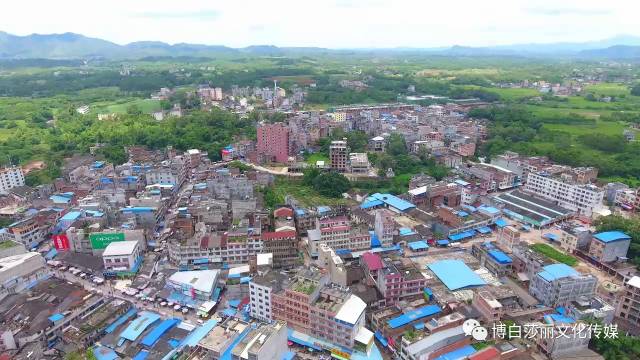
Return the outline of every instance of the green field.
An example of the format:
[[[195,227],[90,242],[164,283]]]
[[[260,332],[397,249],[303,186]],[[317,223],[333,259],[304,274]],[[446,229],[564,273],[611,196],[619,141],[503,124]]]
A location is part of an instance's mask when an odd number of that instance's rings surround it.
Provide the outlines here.
[[[329,165],[330,163],[330,159],[326,156],[324,154],[316,153],[307,157],[306,162],[311,165],[315,165],[317,161],[325,161],[325,165]]]
[[[628,86],[622,84],[612,83],[602,83],[600,84],[590,85],[585,88],[585,91],[600,95],[609,96],[615,96],[628,95],[630,94],[630,90]]]
[[[108,105],[104,107],[100,108],[100,112],[120,114],[125,114],[130,106],[136,106],[145,114],[149,114],[153,112],[161,109],[159,100],[143,99],[139,99],[117,104]]]
[[[301,180],[296,180],[280,177],[278,177],[275,184],[272,189],[279,198],[283,199],[288,195],[292,196],[304,206],[312,206],[327,205],[329,206],[346,204],[347,200],[340,198],[332,198],[326,197],[320,194],[312,188],[302,184]]]
[[[530,246],[530,248],[537,252],[550,258],[561,263],[571,266],[575,266],[578,262],[576,258],[572,256],[563,253],[557,250],[553,247],[549,245],[541,243],[537,243]]]
[[[627,127],[626,123],[618,122],[597,120],[592,124],[587,123],[583,124],[543,124],[544,128],[549,130],[567,132],[574,136],[578,136],[586,134],[596,133],[610,135],[621,135]]]

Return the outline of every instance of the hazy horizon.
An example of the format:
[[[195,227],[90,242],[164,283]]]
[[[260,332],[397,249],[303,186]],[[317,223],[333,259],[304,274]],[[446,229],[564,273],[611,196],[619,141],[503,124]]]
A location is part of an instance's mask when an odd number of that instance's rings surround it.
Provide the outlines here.
[[[321,3],[312,1],[274,0],[268,2],[222,3],[208,3],[197,0],[184,0],[178,3],[144,0],[133,2],[118,0],[103,2],[92,0],[81,2],[66,0],[51,2],[24,0],[5,4],[5,10],[0,15],[1,30],[16,35],[63,33],[71,32],[123,44],[139,41],[160,41],[172,44],[187,43],[241,47],[252,45],[272,45],[284,47],[318,47],[335,49],[360,48],[421,48],[444,47],[456,45],[477,47],[535,43],[582,42],[598,41],[621,35],[640,36],[636,15],[640,10],[640,4],[614,0],[604,4],[600,1],[559,1],[541,0],[533,4],[526,0],[476,2],[472,0],[433,3],[416,0],[396,0],[391,3],[383,0],[328,0]]]

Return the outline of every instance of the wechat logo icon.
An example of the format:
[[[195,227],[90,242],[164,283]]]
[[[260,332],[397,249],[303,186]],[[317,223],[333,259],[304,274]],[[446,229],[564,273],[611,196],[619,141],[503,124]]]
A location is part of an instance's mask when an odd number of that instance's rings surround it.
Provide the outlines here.
[[[472,336],[474,340],[481,341],[485,341],[488,336],[488,332],[486,328],[482,327],[478,321],[474,319],[467,319],[463,324],[463,330],[466,336]]]

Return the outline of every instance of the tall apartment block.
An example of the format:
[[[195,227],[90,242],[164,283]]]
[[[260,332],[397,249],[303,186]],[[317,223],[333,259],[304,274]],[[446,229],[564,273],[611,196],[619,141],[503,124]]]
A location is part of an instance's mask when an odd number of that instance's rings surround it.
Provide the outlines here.
[[[279,163],[286,163],[289,155],[289,129],[284,123],[275,123],[273,124],[262,124],[257,127],[257,151],[264,161],[273,161]]]
[[[335,171],[342,172],[347,172],[349,167],[349,149],[347,145],[346,139],[336,141],[332,141],[330,147],[330,153],[331,169]]]

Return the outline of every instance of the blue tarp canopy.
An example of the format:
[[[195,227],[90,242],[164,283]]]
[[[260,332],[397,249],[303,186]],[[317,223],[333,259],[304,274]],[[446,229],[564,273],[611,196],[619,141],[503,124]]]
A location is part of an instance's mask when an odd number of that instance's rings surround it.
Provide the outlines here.
[[[500,228],[504,228],[504,227],[508,226],[508,224],[506,220],[502,218],[499,218],[495,220],[495,224]]]
[[[411,242],[407,244],[409,248],[413,251],[418,251],[427,250],[429,247],[426,241],[422,240],[419,241]]]
[[[240,280],[240,284],[246,284],[250,282],[252,278],[250,277],[242,277]]]
[[[449,245],[449,241],[445,239],[441,239],[436,241],[437,245],[444,246]]]
[[[499,263],[502,264],[507,264],[512,263],[512,259],[503,252],[502,251],[493,249],[494,250],[489,250],[488,253],[491,257]]]
[[[424,329],[425,325],[425,323],[417,323],[419,324],[415,324],[414,327],[416,330],[420,330]]]
[[[458,211],[457,214],[460,217],[464,217],[469,216],[469,213],[468,213],[464,211]]]
[[[449,240],[454,241],[460,241],[467,238],[470,238],[476,235],[476,231],[474,230],[469,230],[454,235],[450,235],[448,236]]]
[[[435,262],[428,265],[428,268],[446,285],[449,290],[453,291],[466,288],[486,285],[485,281],[477,274],[468,267],[463,261],[459,260],[446,259]]]
[[[542,236],[546,239],[547,239],[551,241],[558,241],[558,239],[557,235],[550,233],[546,233]]]
[[[487,234],[491,232],[491,229],[489,227],[485,226],[475,229],[480,233],[483,234]]]
[[[291,351],[286,351],[288,352],[285,352],[281,360],[293,360],[293,359],[295,356],[296,355],[295,352]]]
[[[414,321],[440,313],[441,309],[436,305],[427,305],[394,318],[387,321],[388,326],[393,329],[406,325]]]
[[[193,263],[194,265],[207,264],[209,263],[209,259],[207,258],[200,258],[202,259],[197,259],[193,260]]]
[[[241,301],[242,300],[233,299],[228,301],[229,306],[233,308],[237,308],[240,305]]]

